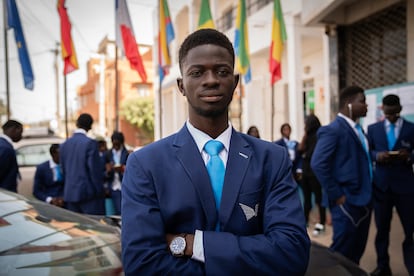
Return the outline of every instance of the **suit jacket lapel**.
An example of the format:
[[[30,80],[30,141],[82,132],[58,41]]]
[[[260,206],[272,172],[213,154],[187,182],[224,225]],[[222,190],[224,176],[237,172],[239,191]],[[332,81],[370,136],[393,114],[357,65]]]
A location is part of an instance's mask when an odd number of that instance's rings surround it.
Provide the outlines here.
[[[355,132],[355,130],[349,125],[347,121],[339,116],[337,118],[338,123],[345,129],[349,132],[351,132],[351,135],[356,142],[360,145],[360,149],[364,152],[365,152],[365,150],[361,142],[361,141],[358,136]],[[364,134],[365,136],[365,133]]]
[[[241,186],[250,161],[252,155],[252,151],[247,142],[242,138],[240,134],[233,130],[232,136],[231,138],[229,151],[225,177],[221,203],[219,215],[220,217],[220,223],[225,226],[230,217],[233,210],[236,205],[236,201],[239,195],[239,191]]]
[[[175,147],[176,155],[196,190],[206,216],[207,223],[206,230],[214,230],[217,222],[217,215],[214,196],[210,182],[208,173],[200,153],[195,142],[185,126],[177,133],[173,146]]]

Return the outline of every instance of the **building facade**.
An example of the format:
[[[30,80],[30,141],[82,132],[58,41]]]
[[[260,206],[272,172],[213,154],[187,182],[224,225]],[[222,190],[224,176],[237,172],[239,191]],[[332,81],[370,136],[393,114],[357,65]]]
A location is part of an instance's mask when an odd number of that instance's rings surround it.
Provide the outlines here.
[[[280,136],[279,127],[287,121],[292,127],[292,138],[299,140],[303,134],[304,118],[307,114],[315,113],[324,125],[332,120],[338,109],[338,92],[344,87],[350,85],[358,85],[366,89],[414,81],[414,0],[312,0],[281,0],[288,39],[285,44],[282,60],[282,78],[271,87],[268,66],[273,4],[273,0],[246,0],[252,82],[242,85],[237,90],[229,112],[233,127],[245,133],[250,125],[257,125],[263,139],[276,141]],[[181,128],[187,117],[187,104],[185,98],[180,94],[176,85],[176,80],[180,75],[178,64],[178,48],[187,35],[197,29],[201,0],[185,0],[170,2],[170,12],[175,32],[175,38],[170,47],[173,65],[161,86],[161,93],[156,93],[155,110],[156,118],[155,139],[166,136]],[[236,10],[239,0],[225,1],[210,0],[211,11],[216,28],[226,34],[234,42]],[[157,12],[154,12],[154,21],[157,22]],[[155,33],[159,33],[157,23]],[[159,89],[155,81],[155,91]],[[155,38],[154,45],[158,45]]]

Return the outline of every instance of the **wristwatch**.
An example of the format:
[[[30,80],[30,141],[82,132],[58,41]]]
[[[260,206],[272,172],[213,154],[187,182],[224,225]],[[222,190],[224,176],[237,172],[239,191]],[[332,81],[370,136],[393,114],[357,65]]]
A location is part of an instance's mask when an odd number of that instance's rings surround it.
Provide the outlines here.
[[[171,242],[169,246],[170,251],[174,257],[183,257],[185,252],[186,246],[186,244],[185,235],[183,236],[178,236],[174,238]]]

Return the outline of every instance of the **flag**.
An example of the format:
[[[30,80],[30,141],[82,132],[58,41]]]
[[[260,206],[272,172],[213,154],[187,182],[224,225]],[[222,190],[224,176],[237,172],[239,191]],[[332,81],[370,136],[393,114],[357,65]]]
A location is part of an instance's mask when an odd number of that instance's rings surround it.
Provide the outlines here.
[[[24,80],[24,85],[26,89],[33,90],[34,88],[34,77],[31,65],[29,56],[26,45],[22,27],[18,11],[15,0],[6,0],[7,10],[7,27],[13,29],[20,63]]]
[[[245,83],[249,83],[251,79],[251,73],[249,57],[248,35],[246,15],[246,8],[244,0],[239,0],[239,4],[237,10],[236,21],[235,40],[234,44],[236,56],[236,66],[238,70],[244,77]]]
[[[60,17],[61,37],[61,46],[62,58],[64,62],[64,69],[63,74],[66,75],[70,73],[79,68],[73,41],[71,37],[71,25],[65,6],[65,0],[58,0],[57,9]]]
[[[277,81],[281,79],[281,62],[283,47],[284,42],[287,40],[287,36],[285,26],[281,5],[279,0],[274,0],[273,16],[272,25],[272,39],[270,49],[269,64],[269,68],[271,76],[271,84],[273,84]]]
[[[160,82],[162,82],[163,78],[168,74],[168,70],[171,65],[171,59],[169,51],[169,45],[175,37],[174,31],[169,12],[168,4],[166,0],[159,0],[159,31],[158,44],[159,66],[159,72]]]
[[[118,47],[122,48],[125,54],[129,61],[131,68],[137,71],[143,82],[146,82],[147,78],[146,72],[143,63],[135,37],[127,5],[125,0],[116,0],[116,40]]]
[[[209,2],[209,0],[202,0],[201,3],[200,13],[199,18],[198,25],[198,29],[209,28],[210,28],[214,29],[215,27],[214,22],[212,18]]]

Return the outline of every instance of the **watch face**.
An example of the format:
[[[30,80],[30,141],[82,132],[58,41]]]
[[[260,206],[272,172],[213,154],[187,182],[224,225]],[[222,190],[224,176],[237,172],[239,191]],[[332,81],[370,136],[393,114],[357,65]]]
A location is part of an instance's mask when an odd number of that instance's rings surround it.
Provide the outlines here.
[[[169,246],[172,253],[172,254],[177,255],[183,255],[185,250],[186,244],[185,238],[181,237],[177,237],[173,239]]]

